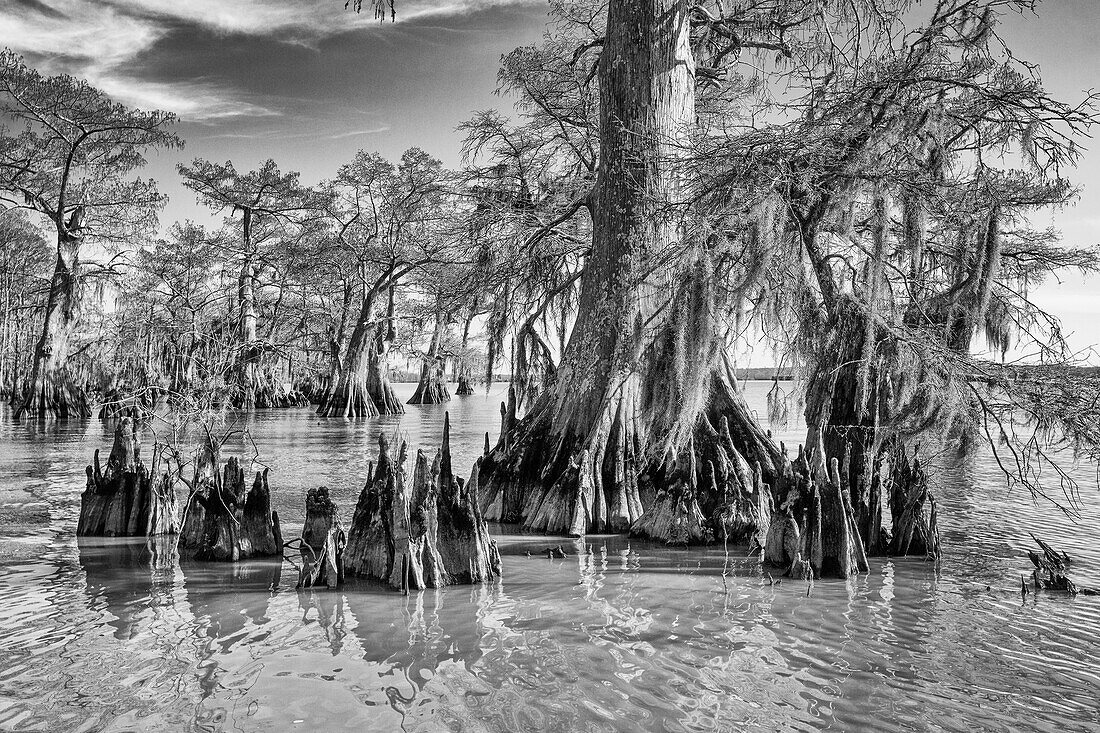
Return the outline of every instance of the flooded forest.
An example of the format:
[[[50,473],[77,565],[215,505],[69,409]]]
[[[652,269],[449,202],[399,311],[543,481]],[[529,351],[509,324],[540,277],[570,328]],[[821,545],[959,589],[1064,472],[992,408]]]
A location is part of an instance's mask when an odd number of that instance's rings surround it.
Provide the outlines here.
[[[1057,95],[1006,28],[1042,27],[1045,4],[1024,0],[557,0],[538,2],[535,42],[505,49],[496,70],[496,107],[464,110],[447,155],[398,130],[401,152],[361,145],[368,131],[328,134],[323,174],[290,169],[288,150],[314,135],[250,139],[231,160],[189,153],[220,120],[132,104],[117,82],[59,72],[57,58],[22,52],[19,38],[0,39],[0,142],[0,730],[593,730],[1095,730],[1100,712],[1100,381],[1091,349],[1082,350],[1037,292],[1100,270],[1100,244],[1063,238],[1056,221],[1079,202],[1078,166],[1100,119],[1097,94]],[[494,10],[355,0],[311,5],[332,34],[397,52],[418,26]],[[52,11],[15,3],[14,16],[78,12],[78,0]],[[308,50],[328,70],[339,64],[320,41]],[[420,116],[443,115],[410,87]],[[173,219],[182,198],[193,216]]]

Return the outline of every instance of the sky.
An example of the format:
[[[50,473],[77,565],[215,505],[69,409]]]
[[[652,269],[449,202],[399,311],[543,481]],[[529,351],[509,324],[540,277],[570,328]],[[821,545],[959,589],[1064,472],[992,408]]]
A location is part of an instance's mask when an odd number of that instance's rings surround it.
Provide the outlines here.
[[[358,16],[344,9],[343,0],[0,0],[0,44],[9,46],[42,72],[81,75],[126,104],[175,111],[182,119],[176,130],[186,141],[185,149],[151,153],[143,175],[157,178],[170,199],[161,221],[209,217],[180,183],[174,167],[198,157],[219,161],[232,160],[240,171],[273,157],[282,169],[300,171],[306,184],[329,177],[360,148],[396,159],[407,147],[418,146],[453,166],[460,162],[460,137],[454,128],[478,109],[510,109],[510,101],[494,94],[500,56],[518,46],[537,42],[545,28],[548,6],[545,0],[398,0],[398,23],[378,23],[369,12]],[[1045,0],[1036,16],[1006,18],[1001,34],[1016,55],[1040,64],[1045,84],[1056,97],[1074,101],[1100,85],[1100,47],[1094,41],[1100,25],[1100,0]],[[1062,318],[1073,348],[1084,350],[1100,341],[1100,278],[1084,279],[1072,273],[1035,291],[1033,299]],[[1084,141],[1088,149],[1072,178],[1084,188],[1078,203],[1036,224],[1054,224],[1073,245],[1100,245],[1100,141]]]

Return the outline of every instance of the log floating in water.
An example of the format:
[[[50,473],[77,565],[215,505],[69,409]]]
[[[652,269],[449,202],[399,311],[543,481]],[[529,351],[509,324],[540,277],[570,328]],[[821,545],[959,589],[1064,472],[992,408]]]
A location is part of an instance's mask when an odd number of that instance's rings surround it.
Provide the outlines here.
[[[443,443],[432,462],[422,451],[417,451],[411,482],[404,468],[408,448],[403,441],[395,451],[385,436],[379,436],[379,457],[371,479],[361,492],[348,534],[348,543],[343,555],[346,572],[381,581],[393,588],[404,591],[491,580],[500,576],[500,559],[495,543],[490,537],[476,500],[478,463],[467,484],[452,475],[448,414],[445,418]]]
[[[160,462],[160,452],[155,446],[152,474],[141,461],[137,422],[131,417],[124,417],[116,427],[113,445],[105,470],[101,467],[99,449],[94,452],[93,465],[87,467],[87,486],[81,497],[81,507],[77,530],[77,536],[148,536],[178,532],[175,491],[169,474],[157,475]]]
[[[238,459],[230,457],[220,475],[217,470],[218,451],[209,441],[196,459],[195,472],[181,535],[181,547],[193,552],[194,558],[199,560],[238,561],[253,557],[278,555],[282,554],[282,540],[277,512],[271,511],[267,469],[257,472],[250,488],[246,483],[245,472]]]

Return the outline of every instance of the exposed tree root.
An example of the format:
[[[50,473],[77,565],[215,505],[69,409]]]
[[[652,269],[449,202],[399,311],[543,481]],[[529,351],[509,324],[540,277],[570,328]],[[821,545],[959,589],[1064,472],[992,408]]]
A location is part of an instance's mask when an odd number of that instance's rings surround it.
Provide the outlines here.
[[[377,416],[379,411],[374,401],[368,392],[365,381],[353,375],[343,374],[331,395],[326,395],[317,413],[326,417],[366,418]]]
[[[642,438],[638,433],[638,390],[623,386],[614,404],[606,405],[595,428],[583,439],[570,435],[555,435],[545,412],[549,398],[545,393],[526,418],[513,426],[510,410],[502,408],[502,439],[483,464],[482,507],[489,521],[522,522],[527,529],[578,536],[590,532],[629,530],[638,535],[682,544],[719,540],[763,542],[771,510],[771,498],[766,487],[773,482],[782,457],[779,449],[756,423],[738,389],[729,363],[723,359],[712,373],[709,407],[699,416],[689,444],[678,454],[652,458],[644,455]]]
[[[937,523],[937,510],[935,500],[929,493],[927,476],[916,454],[911,459],[899,440],[887,446],[889,464],[889,502],[892,520],[892,530],[889,537],[888,555],[921,555],[934,559],[940,557],[940,541]],[[926,516],[925,510],[926,503],[931,508]]]
[[[764,562],[779,567],[789,575],[796,577],[845,577],[868,570],[867,557],[851,505],[842,489],[844,478],[836,458],[830,460],[828,476],[818,475],[811,466],[804,451],[800,448],[797,459],[787,464],[780,479],[777,505],[764,547]]]
[[[355,368],[341,373],[331,393],[326,393],[321,402],[318,411],[321,416],[354,418],[371,417],[381,414],[403,414],[406,410],[387,379],[385,364],[372,351],[362,363],[353,364]]]
[[[45,375],[36,383],[30,384],[16,403],[13,416],[15,420],[32,419],[62,419],[91,417],[91,410],[84,389],[58,372],[51,375]]]

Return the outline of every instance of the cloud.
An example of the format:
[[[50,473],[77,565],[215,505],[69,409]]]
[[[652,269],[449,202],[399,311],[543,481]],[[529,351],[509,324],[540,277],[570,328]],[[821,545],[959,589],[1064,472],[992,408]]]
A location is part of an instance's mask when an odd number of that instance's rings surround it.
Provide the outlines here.
[[[144,109],[160,109],[173,111],[184,120],[207,123],[228,118],[251,117],[255,118],[281,116],[280,112],[235,96],[215,85],[187,82],[159,83],[122,76],[106,76],[90,79],[94,84],[117,100]]]
[[[388,131],[390,128],[387,126],[381,126],[376,128],[353,131],[328,135],[328,139],[335,140],[358,136],[374,134]]]
[[[324,39],[353,31],[381,27],[371,13],[354,14],[344,9],[342,0],[237,0],[50,0],[49,6],[38,0],[8,0],[0,9],[0,42],[27,56],[29,62],[47,73],[68,73],[85,78],[120,100],[139,107],[169,110],[188,120],[208,123],[233,118],[265,118],[282,113],[268,102],[247,98],[217,78],[156,81],[144,79],[134,63],[166,37],[185,26],[218,36],[268,38],[278,42],[315,47]],[[398,2],[398,25],[432,17],[454,16],[497,7],[537,3],[544,0],[410,0]],[[380,129],[347,134],[369,134]]]
[[[357,14],[345,9],[342,0],[253,0],[249,2],[231,2],[227,0],[177,0],[171,3],[160,0],[113,0],[114,5],[132,14],[165,20],[184,21],[204,26],[216,32],[245,35],[278,36],[309,43],[357,28],[377,28],[390,23],[380,23],[369,11]],[[508,6],[543,4],[543,0],[397,0],[397,24],[435,17],[448,17]]]
[[[315,131],[296,133],[279,130],[266,130],[260,131],[224,133],[205,135],[202,139],[212,140],[217,139],[266,140],[324,139],[329,140],[338,140],[358,136],[375,134],[390,131],[390,126],[379,126],[374,128],[326,134]]]

